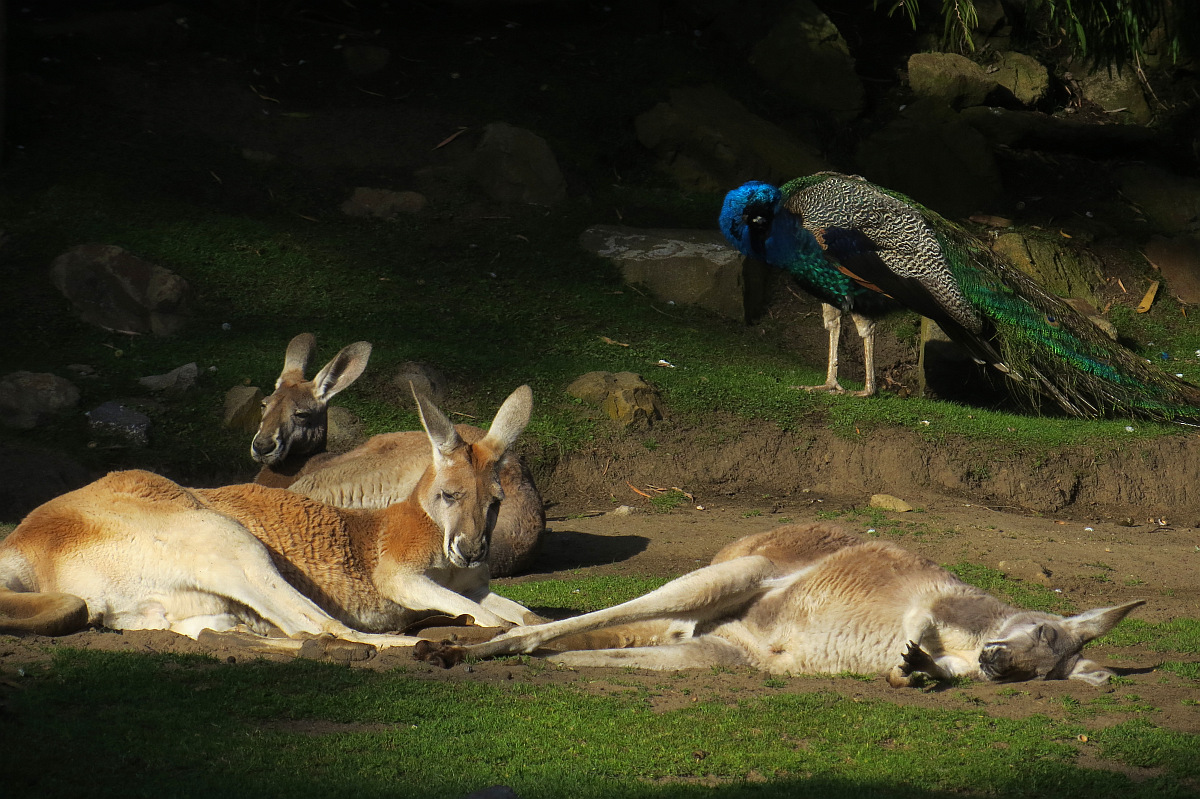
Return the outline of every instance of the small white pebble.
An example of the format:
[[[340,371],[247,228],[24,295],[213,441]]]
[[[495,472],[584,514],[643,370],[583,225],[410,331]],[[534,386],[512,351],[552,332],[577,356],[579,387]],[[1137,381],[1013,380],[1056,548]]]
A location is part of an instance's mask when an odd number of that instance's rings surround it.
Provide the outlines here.
[[[1094,531],[1095,530],[1091,527],[1085,527],[1084,530],[1090,532]]]
[[[1131,426],[1127,426],[1123,429],[1125,429],[1125,431],[1130,433],[1134,432],[1134,428]]]

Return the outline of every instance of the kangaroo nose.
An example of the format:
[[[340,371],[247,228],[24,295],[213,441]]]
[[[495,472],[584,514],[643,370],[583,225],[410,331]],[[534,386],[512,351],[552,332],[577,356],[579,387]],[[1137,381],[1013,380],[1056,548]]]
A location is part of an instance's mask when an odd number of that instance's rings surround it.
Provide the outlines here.
[[[278,442],[273,439],[262,441],[256,438],[252,442],[252,450],[255,455],[263,456],[272,454],[278,447]]]

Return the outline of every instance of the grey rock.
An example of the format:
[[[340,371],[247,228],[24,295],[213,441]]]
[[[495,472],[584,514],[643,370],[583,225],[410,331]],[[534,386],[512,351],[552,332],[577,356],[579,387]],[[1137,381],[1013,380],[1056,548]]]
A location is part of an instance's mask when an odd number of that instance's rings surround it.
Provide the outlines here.
[[[897,512],[908,512],[912,510],[912,505],[899,498],[889,494],[875,494],[870,497],[869,505],[870,507]]]
[[[59,412],[74,407],[79,401],[80,393],[77,387],[68,380],[49,373],[36,373],[25,371],[17,371],[0,378],[0,424],[17,429],[31,429]]]
[[[1153,118],[1153,114],[1135,70],[1126,68],[1119,72],[1115,69],[1100,68],[1079,80],[1079,87],[1085,99],[1097,104],[1115,121],[1140,125],[1149,124]]]
[[[1146,164],[1129,164],[1118,169],[1117,176],[1121,193],[1142,211],[1148,223],[1158,232],[1166,234],[1189,233],[1200,231],[1200,181],[1170,173],[1160,168]]]
[[[82,319],[105,329],[123,332],[168,335],[179,331],[187,322],[190,290],[185,280],[166,269],[137,257],[117,246],[90,244],[77,246],[57,257],[51,264],[51,276],[55,286],[66,296]]]
[[[466,168],[467,175],[479,185],[489,197],[497,201],[543,205],[554,205],[566,199],[566,183],[554,154],[545,140],[532,132],[501,122],[487,124]]]
[[[63,453],[29,448],[21,446],[1,446],[0,451],[0,521],[17,522],[27,513],[50,499],[90,483],[95,477],[87,468]]]
[[[179,367],[165,374],[139,377],[138,384],[150,390],[171,395],[178,395],[186,392],[195,386],[199,372],[197,364],[193,362]]]
[[[879,184],[904,193],[947,217],[960,218],[994,206],[1003,193],[999,171],[991,146],[985,138],[946,106],[933,101],[924,101],[913,105],[863,142],[856,153],[861,174]]]
[[[996,69],[990,76],[997,84],[1008,91],[1018,101],[1027,106],[1034,105],[1043,99],[1049,90],[1050,78],[1048,69],[1036,59],[1023,53],[1009,51],[1001,53],[995,65]]]
[[[908,62],[908,75],[910,88],[917,97],[939,101],[956,108],[981,105],[997,85],[996,79],[985,72],[984,68],[967,58],[955,53],[918,53],[911,56]]]
[[[779,93],[800,105],[829,115],[840,122],[847,122],[859,116],[863,109],[864,91],[846,42],[832,21],[809,0],[799,0],[790,5],[768,34],[753,47],[749,61],[763,80]]]
[[[146,414],[115,401],[109,401],[87,412],[90,427],[94,434],[114,437],[134,446],[145,446],[149,443],[150,419]]]
[[[660,103],[634,120],[638,140],[657,155],[659,167],[682,186],[707,191],[724,190],[752,178],[779,183],[797,176],[830,169],[816,147],[796,138],[792,134],[752,113],[717,86],[672,88],[668,102]]]
[[[262,402],[264,395],[261,389],[255,386],[234,386],[227,391],[224,398],[223,426],[230,429],[246,433],[254,433],[260,424],[262,415]]]
[[[1159,269],[1171,294],[1182,303],[1192,305],[1200,303],[1200,240],[1192,236],[1162,237],[1156,235],[1145,245],[1144,254],[1151,263]]]
[[[756,316],[765,305],[766,266],[731,249],[720,233],[705,231],[641,229],[601,225],[586,229],[580,238],[581,246],[588,251],[616,262],[626,283],[644,285],[660,300],[703,307],[739,321],[745,321]]]
[[[390,219],[400,214],[417,214],[424,210],[428,202],[424,195],[413,191],[394,191],[386,189],[357,187],[351,197],[342,203],[341,208],[342,212],[350,216]]]
[[[1025,582],[1030,582],[1049,587],[1051,583],[1051,573],[1041,564],[1029,559],[1019,559],[1010,561],[1000,561],[997,567],[1007,578]]]
[[[1081,297],[1094,305],[1098,299],[1097,291],[1103,282],[1103,263],[1089,251],[1072,246],[1060,237],[1033,235],[1018,230],[997,235],[992,245],[992,250],[1037,280],[1040,285],[1061,296]]]
[[[659,392],[639,375],[631,372],[616,373],[597,371],[588,373],[576,379],[566,389],[568,394],[600,408],[611,419],[624,426],[651,426],[654,422],[664,418],[664,406]]]

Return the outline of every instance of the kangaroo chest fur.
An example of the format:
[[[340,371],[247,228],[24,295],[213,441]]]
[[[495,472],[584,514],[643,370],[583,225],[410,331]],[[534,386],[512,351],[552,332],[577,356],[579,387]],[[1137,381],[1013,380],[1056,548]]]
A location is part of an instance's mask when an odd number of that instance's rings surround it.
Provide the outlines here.
[[[195,491],[207,508],[234,517],[267,547],[276,566],[286,580],[335,618],[356,629],[368,632],[399,630],[427,614],[389,600],[374,578],[381,562],[400,557],[418,574],[442,566],[441,534],[420,511],[401,505],[374,514],[331,507],[286,490],[247,485]],[[320,531],[298,536],[297,530]]]

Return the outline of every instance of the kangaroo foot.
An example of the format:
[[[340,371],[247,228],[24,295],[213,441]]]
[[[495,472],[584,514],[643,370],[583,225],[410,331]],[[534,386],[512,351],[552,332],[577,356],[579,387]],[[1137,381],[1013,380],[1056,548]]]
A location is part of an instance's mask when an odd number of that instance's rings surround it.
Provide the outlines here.
[[[454,645],[451,641],[434,642],[423,640],[415,644],[413,653],[414,659],[430,663],[447,669],[452,667],[464,659],[465,651],[462,647]]]

